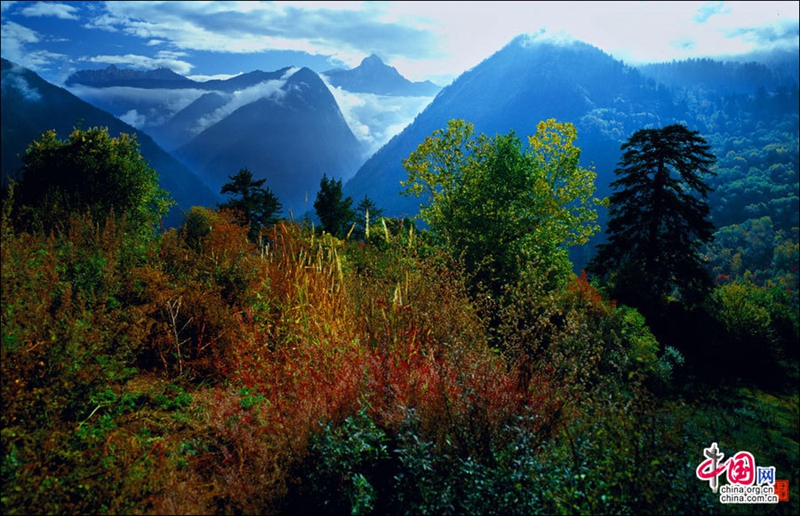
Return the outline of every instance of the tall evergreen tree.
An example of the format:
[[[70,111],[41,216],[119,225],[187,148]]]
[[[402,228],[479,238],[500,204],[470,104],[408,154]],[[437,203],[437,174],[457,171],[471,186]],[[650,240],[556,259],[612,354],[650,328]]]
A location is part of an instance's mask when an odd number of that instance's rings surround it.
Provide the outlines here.
[[[715,161],[715,156],[709,152],[710,147],[697,131],[691,131],[679,123],[659,129],[638,130],[621,148],[623,154],[615,173],[618,178],[610,184],[615,191],[610,198],[610,217],[607,228],[608,242],[598,246],[598,252],[588,267],[592,272],[613,277],[612,290],[617,299],[645,310],[658,306],[670,295],[677,293],[688,305],[700,299],[714,286],[710,276],[705,269],[699,251],[700,247],[713,239],[713,226],[709,218],[709,207],[706,201],[710,188],[704,181],[704,176],[715,174],[709,168]]]
[[[370,225],[382,217],[384,210],[378,207],[374,201],[369,196],[365,195],[356,207],[356,226],[355,230],[356,234],[359,238],[364,238],[367,236]]]
[[[230,182],[223,185],[221,193],[236,196],[219,205],[219,207],[233,210],[239,213],[240,223],[249,227],[248,237],[254,242],[257,238],[261,227],[272,225],[279,220],[278,214],[282,210],[282,206],[276,195],[268,188],[263,187],[266,180],[264,179],[254,181],[252,172],[246,166],[233,176],[229,176]]]
[[[315,211],[321,223],[323,230],[337,237],[344,237],[347,233],[354,221],[355,213],[352,207],[353,202],[351,197],[343,197],[341,180],[329,179],[325,173],[320,181],[320,187],[314,205]]]

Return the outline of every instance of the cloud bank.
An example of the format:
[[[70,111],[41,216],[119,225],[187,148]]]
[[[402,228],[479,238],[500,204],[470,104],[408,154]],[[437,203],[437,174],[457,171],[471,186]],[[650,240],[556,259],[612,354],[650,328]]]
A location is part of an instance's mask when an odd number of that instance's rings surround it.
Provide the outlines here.
[[[432,101],[434,97],[412,97],[388,96],[365,93],[354,93],[332,86],[325,76],[320,76],[335,99],[345,119],[354,135],[365,147],[366,151],[365,158],[371,155],[390,140],[394,136],[398,134]]]

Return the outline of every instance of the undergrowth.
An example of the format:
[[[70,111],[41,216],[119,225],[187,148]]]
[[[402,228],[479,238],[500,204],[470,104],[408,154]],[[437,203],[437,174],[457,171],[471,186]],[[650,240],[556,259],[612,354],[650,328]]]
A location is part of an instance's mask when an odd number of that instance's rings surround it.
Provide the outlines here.
[[[535,278],[508,290],[502,305],[470,294],[459,265],[404,223],[378,226],[365,241],[341,240],[288,221],[267,229],[255,244],[230,213],[194,208],[183,227],[151,237],[130,236],[124,218],[109,218],[103,225],[77,215],[51,233],[16,231],[7,214],[2,221],[2,506],[4,514],[57,513],[351,513],[410,514],[703,513],[736,511],[718,503],[694,473],[705,447],[718,440],[728,454],[747,449],[790,481],[792,501],[764,511],[789,513],[797,498],[797,392],[788,395],[744,388],[719,399],[685,399],[671,383],[672,370],[681,366],[680,353],[662,349],[638,312],[608,300],[581,276],[559,290]]]

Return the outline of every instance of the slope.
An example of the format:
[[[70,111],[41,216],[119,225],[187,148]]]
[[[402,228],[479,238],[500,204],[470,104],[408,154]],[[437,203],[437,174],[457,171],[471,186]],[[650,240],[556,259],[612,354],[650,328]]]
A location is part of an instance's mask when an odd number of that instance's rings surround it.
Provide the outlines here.
[[[218,191],[231,175],[246,167],[253,173],[255,179],[266,179],[266,185],[274,191],[282,202],[285,214],[300,215],[310,208],[323,174],[333,177],[346,179],[352,176],[360,162],[362,149],[343,117],[332,95],[317,74],[304,67],[288,78],[282,88],[269,97],[263,97],[234,111],[228,116],[205,130],[176,151],[176,155],[195,170],[212,189]]]
[[[418,199],[401,197],[399,182],[406,178],[400,162],[435,130],[444,127],[449,119],[460,118],[473,123],[477,132],[493,135],[514,130],[520,138],[532,134],[539,121],[554,118],[562,122],[571,122],[577,125],[583,166],[595,164],[598,174],[598,194],[604,194],[619,155],[619,146],[635,130],[649,123],[660,124],[674,119],[677,114],[668,93],[636,71],[592,46],[578,42],[563,44],[539,42],[522,35],[443,89],[414,122],[371,157],[345,186],[345,193],[356,199],[368,195],[393,216],[417,214],[419,207]]]
[[[155,143],[151,137],[75,96],[66,90],[49,83],[33,72],[2,58],[2,182],[15,177],[22,164],[20,158],[30,142],[36,139],[45,131],[54,129],[60,139],[67,137],[75,127],[107,127],[112,137],[121,133],[136,134],[142,155],[158,173],[161,186],[172,194],[178,205],[170,213],[165,224],[171,227],[181,222],[182,212],[194,205],[214,206],[221,198],[213,192],[193,173]]]

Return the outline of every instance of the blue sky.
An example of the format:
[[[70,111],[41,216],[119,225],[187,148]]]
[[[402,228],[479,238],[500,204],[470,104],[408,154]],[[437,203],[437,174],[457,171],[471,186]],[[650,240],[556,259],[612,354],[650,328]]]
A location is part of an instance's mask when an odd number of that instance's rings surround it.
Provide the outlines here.
[[[34,70],[52,83],[60,84],[75,70],[109,66],[148,68],[163,66],[190,77],[228,76],[257,69],[271,71],[287,66],[307,66],[319,72],[336,67],[356,67],[364,57],[374,53],[411,80],[431,80],[443,86],[502,47],[519,34],[535,34],[539,37],[580,39],[630,64],[696,57],[728,57],[761,50],[798,47],[798,14],[800,2],[357,2],[183,2],[2,2],[2,56]]]

